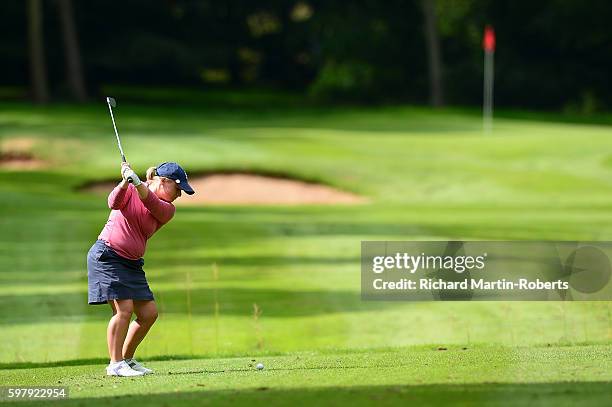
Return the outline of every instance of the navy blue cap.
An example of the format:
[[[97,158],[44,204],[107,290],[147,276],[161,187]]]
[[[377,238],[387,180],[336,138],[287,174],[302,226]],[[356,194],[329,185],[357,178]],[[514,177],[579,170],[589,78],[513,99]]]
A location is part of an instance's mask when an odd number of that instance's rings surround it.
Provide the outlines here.
[[[157,175],[171,179],[176,181],[180,189],[190,195],[196,193],[188,183],[188,178],[186,172],[177,163],[171,162],[164,162],[158,166],[156,171]]]

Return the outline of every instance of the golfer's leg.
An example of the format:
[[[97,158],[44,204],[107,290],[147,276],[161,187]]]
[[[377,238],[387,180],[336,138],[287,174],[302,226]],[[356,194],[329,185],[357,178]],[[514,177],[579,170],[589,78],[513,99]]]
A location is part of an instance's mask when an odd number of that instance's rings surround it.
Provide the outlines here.
[[[127,299],[124,300],[110,300],[108,301],[113,311],[113,317],[110,319],[107,331],[107,339],[110,358],[112,363],[123,360],[122,351],[123,345],[134,308],[133,300]]]
[[[157,318],[158,314],[155,302],[151,300],[141,301],[143,300],[134,300],[134,311],[137,317],[130,325],[123,347],[123,358],[128,359],[133,357],[137,347],[142,341]]]

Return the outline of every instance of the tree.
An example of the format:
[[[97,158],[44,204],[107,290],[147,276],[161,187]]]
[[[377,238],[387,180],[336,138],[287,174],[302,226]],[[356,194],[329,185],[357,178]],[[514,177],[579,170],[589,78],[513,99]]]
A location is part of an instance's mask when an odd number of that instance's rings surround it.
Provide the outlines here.
[[[444,105],[444,96],[442,78],[442,66],[440,50],[440,44],[438,32],[436,8],[435,0],[422,0],[421,3],[424,16],[426,46],[428,57],[428,68],[430,87],[430,102],[432,106],[439,107]]]
[[[43,104],[49,102],[49,93],[46,72],[46,68],[44,52],[44,42],[42,18],[42,9],[41,0],[28,0],[27,6],[28,26],[28,35],[30,64],[31,90],[33,99],[36,103]]]
[[[72,2],[71,0],[56,0],[62,30],[65,54],[67,83],[74,98],[81,103],[87,101],[87,94],[85,84],[79,48],[78,37],[74,20]]]

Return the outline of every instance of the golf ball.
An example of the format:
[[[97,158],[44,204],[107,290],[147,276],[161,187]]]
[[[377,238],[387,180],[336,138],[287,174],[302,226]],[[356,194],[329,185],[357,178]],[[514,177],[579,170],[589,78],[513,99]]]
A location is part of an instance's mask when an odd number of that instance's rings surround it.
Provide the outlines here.
[[[264,365],[262,363],[258,363],[256,366],[257,371],[258,370],[262,370],[264,369]]]

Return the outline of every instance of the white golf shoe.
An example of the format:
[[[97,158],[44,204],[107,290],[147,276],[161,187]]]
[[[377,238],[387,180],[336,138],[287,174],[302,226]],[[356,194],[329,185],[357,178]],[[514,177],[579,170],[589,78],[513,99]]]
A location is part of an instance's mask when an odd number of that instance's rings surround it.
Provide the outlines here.
[[[109,364],[106,368],[107,376],[119,376],[124,377],[143,376],[144,374],[143,372],[137,371],[131,368],[126,362],[127,361],[122,360],[122,361],[114,363]]]
[[[131,359],[127,359],[125,360],[128,365],[134,370],[140,372],[144,374],[150,374],[154,371],[148,368],[147,368],[134,359],[133,358]]]

